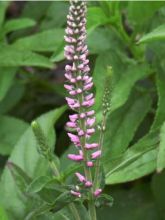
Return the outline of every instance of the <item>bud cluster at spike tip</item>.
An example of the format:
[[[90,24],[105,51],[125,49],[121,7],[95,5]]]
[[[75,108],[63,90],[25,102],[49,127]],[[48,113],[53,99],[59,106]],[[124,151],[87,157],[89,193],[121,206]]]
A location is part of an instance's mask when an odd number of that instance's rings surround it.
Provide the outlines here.
[[[84,165],[89,169],[93,167],[95,163],[95,160],[101,156],[101,151],[97,148],[99,147],[98,143],[90,143],[90,138],[95,132],[95,114],[94,110],[89,109],[95,104],[94,95],[90,91],[93,86],[93,80],[89,73],[90,69],[88,63],[89,65],[89,61],[87,58],[88,53],[88,49],[85,41],[86,41],[86,2],[82,1],[72,0],[70,3],[69,12],[67,16],[67,23],[66,34],[64,38],[67,43],[64,49],[64,54],[69,63],[65,68],[65,74],[66,82],[64,86],[68,92],[68,96],[66,99],[68,105],[75,113],[69,116],[70,121],[65,125],[70,129],[74,130],[74,133],[67,133],[70,139],[78,150],[78,154],[69,154],[68,157],[70,159],[77,162],[84,162]],[[86,187],[90,187],[94,184],[84,176],[79,173],[75,173],[79,182],[81,182]],[[73,191],[71,192],[74,196],[81,197],[81,193],[78,191]],[[86,141],[84,147],[82,144],[82,138],[85,138]],[[88,156],[86,161],[83,154],[84,150]],[[83,122],[84,126],[81,126]]]

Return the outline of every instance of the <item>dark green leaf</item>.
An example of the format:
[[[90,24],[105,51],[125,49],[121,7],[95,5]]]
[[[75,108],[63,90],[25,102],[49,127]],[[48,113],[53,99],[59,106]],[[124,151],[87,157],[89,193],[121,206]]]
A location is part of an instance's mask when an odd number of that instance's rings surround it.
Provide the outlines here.
[[[164,171],[160,174],[155,174],[152,179],[151,185],[152,189],[156,204],[157,204],[160,214],[163,220],[165,217],[165,208],[164,204],[165,192],[165,171]]]
[[[13,45],[18,50],[25,50],[30,51],[28,50],[35,51],[49,51],[54,52],[59,46],[63,41],[64,31],[65,30],[60,28],[58,29],[54,29],[45,31],[35,34],[34,35],[22,38],[16,41]]]
[[[137,129],[150,109],[152,104],[150,96],[147,94],[140,95],[142,94],[134,93],[129,99],[125,105],[121,108],[115,111],[108,117],[107,122],[107,127],[105,132],[104,151],[106,155],[107,153],[111,155],[111,157],[119,155],[126,150],[134,136]]]
[[[16,68],[11,68],[5,67],[7,68],[0,68],[0,101],[2,101],[2,100],[5,96],[11,86],[13,82],[14,77],[16,73]]]
[[[138,141],[137,143],[132,146],[122,155],[112,159],[113,160],[108,160],[108,156],[107,154],[105,158],[103,158],[105,171],[106,175],[106,183],[108,184],[112,184],[130,181],[134,180],[150,173],[154,171],[156,168],[157,146],[159,142],[158,131],[154,131],[156,132],[150,133],[143,138]]]
[[[21,18],[17,19],[13,19],[6,22],[3,27],[3,32],[6,34],[10,32],[25,28],[34,26],[36,23],[35,21],[29,18]]]
[[[165,26],[164,24],[160,26],[153,30],[149,33],[144,35],[139,41],[138,43],[146,43],[154,41],[161,40],[165,41]]]
[[[28,126],[28,124],[23,121],[20,120],[13,117],[7,116],[0,116],[0,150],[0,154],[5,155],[9,155],[12,151],[12,150],[19,139],[27,128]]]
[[[7,8],[10,3],[10,2],[5,1],[1,1],[0,4],[0,28],[2,24],[3,24],[5,15]]]
[[[17,81],[15,79],[13,83],[13,84],[2,101],[0,103],[0,113],[3,114],[7,112],[13,108],[20,100],[23,96],[25,91],[25,86]]]
[[[111,106],[111,112],[123,105],[126,101],[127,100],[133,86],[137,81],[149,76],[150,72],[148,66],[146,65],[130,65],[126,71],[125,69],[125,74],[123,75],[122,76],[117,84],[116,84],[112,93]]]
[[[111,207],[113,204],[113,199],[110,195],[106,194],[102,194],[97,198],[96,199],[95,203],[96,207],[102,207],[103,205],[103,207],[107,206]]]
[[[22,168],[30,177],[37,177],[42,175],[46,175],[48,168],[48,164],[45,159],[41,157],[37,150],[36,143],[31,127],[29,127],[21,137],[15,146],[10,158],[10,161],[12,161]],[[16,186],[12,177],[8,170],[9,169],[5,169],[2,175],[0,185],[0,195],[1,193],[0,201],[4,206],[6,208],[11,210],[18,219],[22,219],[26,212],[25,208],[28,201],[21,199],[16,190]],[[45,133],[45,134],[48,139],[49,144],[52,148],[55,144],[55,136],[53,128],[54,124],[64,111],[65,111],[66,107],[61,107],[61,108],[51,111],[43,115],[37,119]]]
[[[11,46],[1,46],[0,49],[1,50],[0,57],[0,66],[7,67],[25,66],[36,66],[48,68],[52,68],[53,66],[53,65],[49,60],[49,59],[41,55],[36,54],[27,50],[21,50],[17,48],[17,49]]]

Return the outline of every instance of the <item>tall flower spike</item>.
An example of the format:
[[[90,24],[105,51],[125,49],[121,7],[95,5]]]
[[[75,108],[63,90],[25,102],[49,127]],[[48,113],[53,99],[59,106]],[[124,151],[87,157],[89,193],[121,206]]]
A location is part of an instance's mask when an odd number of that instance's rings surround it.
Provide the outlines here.
[[[90,69],[88,65],[89,61],[87,58],[88,53],[88,49],[86,43],[86,17],[85,19],[86,11],[86,2],[77,0],[71,0],[70,3],[69,13],[67,17],[67,27],[65,31],[66,35],[64,38],[67,43],[64,49],[64,54],[66,58],[70,64],[65,66],[65,74],[66,82],[64,86],[68,93],[68,97],[66,99],[68,105],[75,113],[69,116],[70,121],[66,124],[69,128],[73,128],[77,133],[68,133],[69,137],[78,150],[78,154],[69,154],[68,158],[76,162],[81,162],[84,166],[85,174],[83,175],[77,172],[75,174],[80,182],[84,182],[84,186],[89,188],[91,190],[92,196],[94,192],[92,180],[91,169],[94,165],[96,160],[100,157],[101,153],[98,149],[98,143],[90,143],[90,138],[95,132],[94,123],[95,125],[95,111],[90,109],[94,105],[95,101],[93,93],[90,92],[93,86],[93,80],[89,73]],[[72,192],[72,195],[79,196],[78,192]],[[90,159],[95,159],[91,162]],[[97,150],[94,152],[92,151]]]

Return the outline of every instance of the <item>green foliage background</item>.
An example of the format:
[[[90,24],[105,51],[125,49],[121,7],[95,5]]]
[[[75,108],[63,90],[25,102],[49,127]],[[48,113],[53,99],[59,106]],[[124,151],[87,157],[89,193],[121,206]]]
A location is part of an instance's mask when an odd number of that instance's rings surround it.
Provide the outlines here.
[[[108,67],[112,65],[114,76],[114,87],[112,92],[111,111],[107,119],[107,126],[104,144],[104,154],[102,160],[105,172],[106,183],[105,192],[111,195],[114,199],[113,207],[103,207],[97,209],[98,219],[137,220],[144,218],[148,220],[165,220],[165,214],[165,89],[165,1],[148,1],[144,2],[138,1],[89,1],[87,18],[88,42],[90,53],[91,73],[94,77],[96,100],[95,109],[97,113],[97,118],[99,123],[101,112],[101,101],[103,94],[103,85]],[[64,179],[74,173],[76,168],[66,157],[67,153],[74,151],[68,140],[64,127],[69,113],[65,106],[65,92],[63,88],[64,78],[64,67],[66,63],[63,54],[63,48],[65,44],[63,38],[69,2],[65,1],[21,2],[10,2],[0,1],[0,8],[0,179],[0,220],[20,220],[27,219],[38,220],[72,220],[68,205],[71,201],[69,197],[50,186],[51,181],[58,181],[51,179],[47,161],[37,152],[37,145],[29,123],[36,117],[45,133],[49,144],[56,155],[56,163]],[[75,207],[80,213],[80,220],[88,219],[85,207],[75,202]],[[70,184],[74,182],[74,178],[69,178],[65,183]],[[56,207],[54,213],[49,211],[52,207]]]

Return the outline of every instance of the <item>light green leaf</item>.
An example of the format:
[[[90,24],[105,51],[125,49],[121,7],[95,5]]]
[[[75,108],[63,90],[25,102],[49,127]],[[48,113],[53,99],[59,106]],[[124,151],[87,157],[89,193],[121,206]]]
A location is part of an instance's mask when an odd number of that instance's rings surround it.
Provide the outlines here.
[[[132,88],[137,81],[142,79],[148,76],[150,73],[149,69],[147,65],[131,65],[125,70],[125,74],[123,75],[122,76],[118,82],[114,87],[114,89],[112,93],[111,106],[111,112],[112,112],[124,104],[126,101],[127,100]]]
[[[107,71],[107,67],[110,66],[112,67],[113,74],[114,80],[115,82],[119,80],[122,74],[125,76],[126,63],[128,66],[128,62],[125,58],[124,54],[121,54],[117,52],[119,51],[109,50],[108,51],[100,54],[96,60],[94,72],[93,74],[94,84],[96,88],[96,93],[95,108],[98,112],[100,109],[102,104],[101,101],[103,97],[103,93],[104,91],[103,86],[105,82],[105,79]]]
[[[149,33],[144,35],[139,41],[138,43],[146,43],[154,41],[162,40],[165,41],[165,26],[164,24],[160,26],[155,29]]]
[[[12,19],[6,22],[3,27],[3,32],[6,34],[10,32],[25,28],[31,27],[35,25],[36,23],[35,21],[29,18],[20,18],[18,19]]]
[[[11,85],[13,81],[13,79],[16,73],[16,68],[9,68],[5,67],[7,68],[0,68],[0,101],[2,101],[2,100],[5,96]]]
[[[107,126],[105,134],[104,149],[105,154],[110,153],[111,157],[119,155],[126,150],[129,144],[133,138],[137,129],[150,109],[152,104],[151,99],[149,95],[143,95],[135,93],[135,95],[132,95],[128,101],[124,106],[113,113],[108,117],[107,122]]]
[[[53,2],[53,0],[50,4],[50,5],[45,12],[45,16],[42,21],[40,27],[43,30],[50,29],[55,27],[58,28],[64,26],[66,22],[66,18],[68,11],[69,6],[69,2],[65,1],[57,1]]]
[[[149,22],[151,22],[151,19],[156,12],[157,11],[162,7],[165,6],[165,3],[162,1],[144,1],[146,2],[138,1],[129,1],[128,6],[128,8],[127,15],[130,23],[136,27],[135,31],[136,30],[140,29],[142,30],[145,25]],[[145,16],[142,16],[143,15]]]
[[[156,159],[157,149],[156,151],[155,149],[141,155],[137,160],[131,162],[131,163],[121,170],[117,171],[106,177],[106,184],[114,184],[128,182],[142,177],[153,172],[156,168]]]
[[[1,26],[2,25],[4,21],[5,13],[9,4],[10,4],[10,2],[4,1],[0,1],[0,28]]]
[[[96,7],[97,6],[93,7],[89,7],[88,11],[87,12],[87,27],[88,29],[92,27],[96,27],[100,25],[103,25],[109,22],[110,22],[110,20],[105,14],[101,7]]]
[[[161,128],[160,135],[160,143],[158,148],[157,163],[157,171],[160,172],[165,168],[165,122],[164,122]]]
[[[37,150],[36,141],[34,135],[30,126],[24,133],[19,140],[15,146],[9,160],[15,163],[27,173],[31,177],[35,177],[45,175],[47,171],[48,165],[47,161],[39,154]],[[14,181],[8,169],[6,167],[1,177],[0,188],[0,195],[1,193],[0,201],[4,206],[5,208],[10,209],[11,213],[19,219],[23,219],[26,212],[27,200],[21,196],[17,189]],[[64,111],[65,111],[66,107],[61,107],[61,108],[51,111],[41,116],[37,120],[41,126],[44,131],[47,138],[50,146],[54,147],[55,143],[54,124]]]
[[[17,40],[13,45],[15,48],[23,50],[39,51],[49,51],[54,52],[59,46],[63,41],[64,31],[64,29],[60,28],[56,29],[53,29],[45,31],[35,34],[31,36],[25,37]]]
[[[7,67],[25,66],[36,66],[48,68],[52,68],[53,67],[53,63],[50,62],[49,59],[41,55],[28,51],[24,50],[19,50],[17,47],[17,49],[11,46],[1,46],[0,49],[1,53],[0,54],[0,66]]]
[[[24,95],[25,87],[22,83],[20,83],[16,80],[14,80],[14,82],[10,89],[9,90],[6,95],[0,103],[0,114],[3,114],[7,112],[13,108],[20,100],[23,96]]]
[[[7,116],[0,116],[0,150],[0,154],[5,155],[9,155],[14,147],[18,140],[27,128],[28,126],[28,124],[21,120],[13,117]]]
[[[30,193],[35,193],[40,191],[40,189],[41,191],[44,186],[45,188],[45,185],[53,178],[51,178],[48,176],[42,176],[35,178],[30,184],[27,189],[27,192]]]
[[[150,133],[141,139],[135,144],[128,149],[125,153],[120,156],[116,157],[117,158],[108,159],[109,155],[106,155],[104,159],[103,157],[105,171],[106,175],[106,183],[109,184],[113,184],[131,181],[137,179],[150,173],[154,171],[156,168],[157,146],[159,142],[158,131],[154,131],[156,132]]]
[[[0,206],[0,219],[3,220],[9,220],[7,214],[3,208],[3,207]]]

